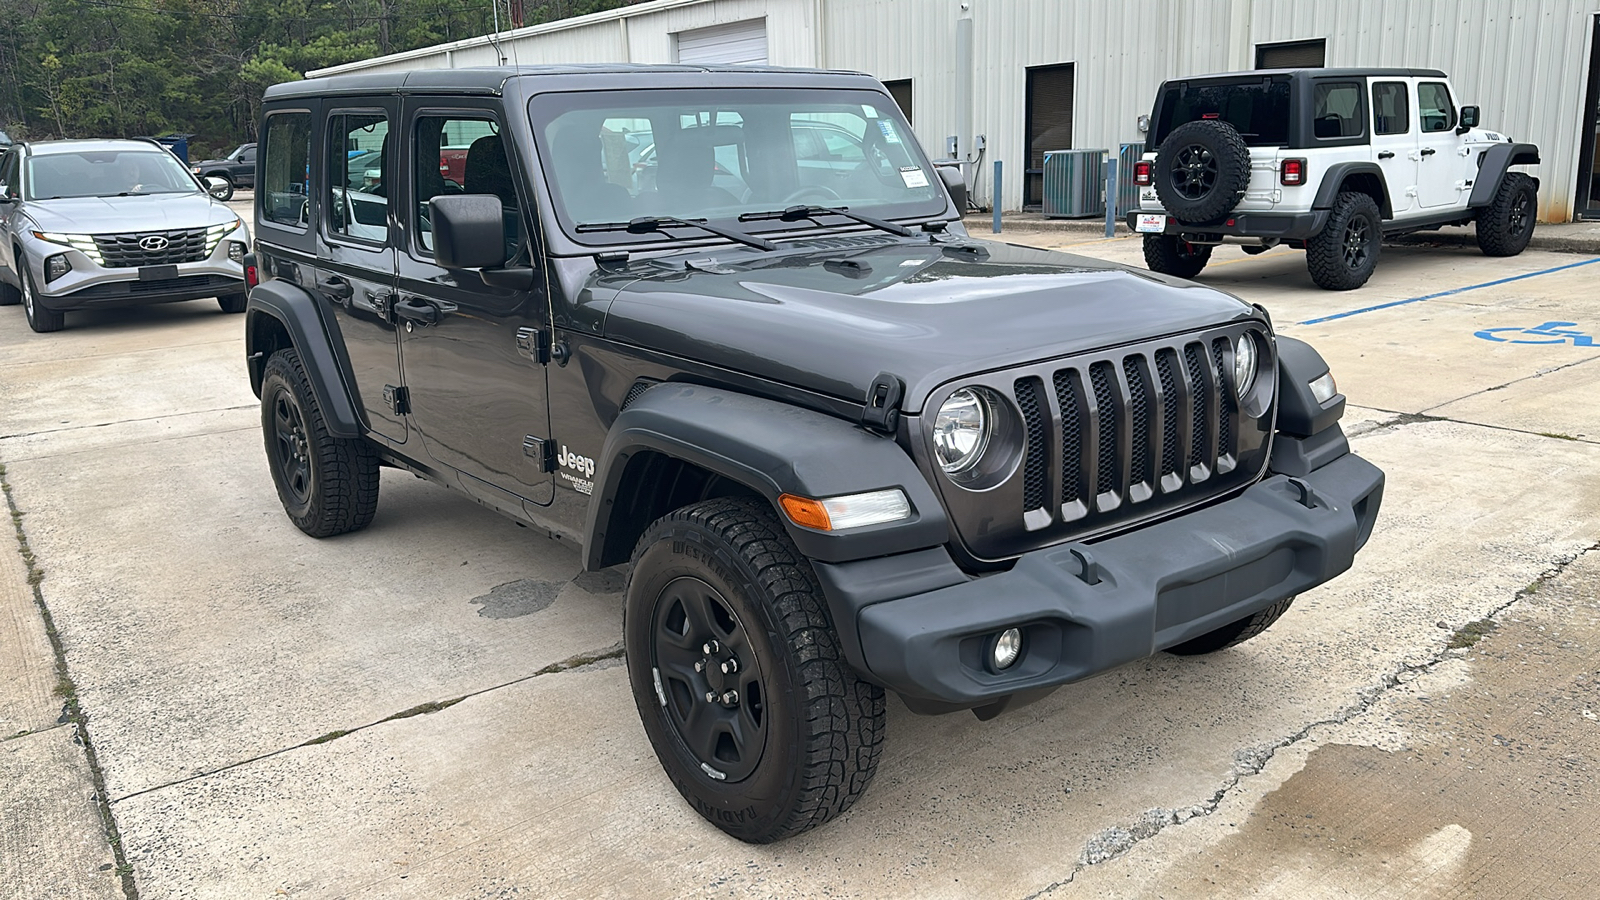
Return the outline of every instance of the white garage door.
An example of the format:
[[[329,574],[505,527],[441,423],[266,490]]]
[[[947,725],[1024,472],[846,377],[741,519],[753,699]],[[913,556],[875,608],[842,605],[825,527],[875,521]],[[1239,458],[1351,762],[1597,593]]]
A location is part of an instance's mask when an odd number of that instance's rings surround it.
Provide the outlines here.
[[[685,64],[718,65],[766,65],[768,61],[765,18],[738,22],[676,33],[677,62]]]

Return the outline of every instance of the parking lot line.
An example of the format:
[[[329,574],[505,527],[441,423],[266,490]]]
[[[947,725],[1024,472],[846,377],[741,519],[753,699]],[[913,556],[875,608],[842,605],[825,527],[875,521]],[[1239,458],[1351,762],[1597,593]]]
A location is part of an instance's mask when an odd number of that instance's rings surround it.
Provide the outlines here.
[[[1430,294],[1371,306],[1302,321],[1295,324],[1302,325],[1312,325],[1345,318],[1365,313],[1443,297],[1526,279],[1600,262],[1600,256],[1589,259],[1532,272],[1447,290]]]

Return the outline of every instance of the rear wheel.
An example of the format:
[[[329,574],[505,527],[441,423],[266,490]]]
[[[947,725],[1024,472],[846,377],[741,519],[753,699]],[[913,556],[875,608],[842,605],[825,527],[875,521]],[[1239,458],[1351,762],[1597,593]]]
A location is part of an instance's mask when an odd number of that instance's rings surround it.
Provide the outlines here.
[[[1151,271],[1183,278],[1193,278],[1201,272],[1208,262],[1213,249],[1211,245],[1190,243],[1175,235],[1156,235],[1144,235],[1143,250],[1147,266]]]
[[[883,690],[860,679],[845,661],[815,574],[765,503],[745,498],[725,498],[690,505],[656,521],[638,541],[626,590],[625,647],[631,685],[644,728],[668,777],[695,810],[723,831],[746,842],[766,843],[799,834],[844,813],[866,789],[876,770],[886,718]]]
[[[1279,619],[1290,607],[1295,597],[1288,597],[1258,612],[1183,643],[1168,648],[1166,652],[1183,656],[1208,654],[1236,645],[1259,635]]]
[[[60,331],[64,326],[65,313],[45,308],[40,302],[35,291],[25,258],[18,254],[19,278],[21,285],[21,298],[26,318],[31,329],[39,334]]]
[[[1307,263],[1312,280],[1321,288],[1331,290],[1352,290],[1360,287],[1368,281],[1376,267],[1381,245],[1381,214],[1377,202],[1368,194],[1343,190],[1336,197],[1331,214],[1322,231],[1306,241]]]
[[[21,293],[19,288],[0,281],[0,306],[18,305],[21,301]],[[23,258],[20,248],[14,248],[13,257],[19,267]]]
[[[280,350],[267,361],[262,384],[262,427],[269,468],[286,513],[300,530],[314,537],[326,537],[358,530],[369,524],[376,513],[379,483],[379,463],[375,451],[365,440],[337,438],[329,434],[306,372],[295,350]]]
[[[1496,257],[1514,256],[1523,251],[1531,240],[1537,209],[1537,190],[1534,180],[1530,176],[1520,173],[1508,173],[1503,179],[1492,202],[1479,212],[1476,223],[1477,244],[1485,255]]]

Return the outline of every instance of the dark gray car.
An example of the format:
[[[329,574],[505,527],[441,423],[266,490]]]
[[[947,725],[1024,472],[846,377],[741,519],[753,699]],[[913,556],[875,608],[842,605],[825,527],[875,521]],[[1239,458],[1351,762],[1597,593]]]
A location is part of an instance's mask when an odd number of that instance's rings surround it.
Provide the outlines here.
[[[251,236],[240,216],[210,196],[178,159],[165,149],[141,140],[27,142],[16,144],[0,166],[0,305],[24,304],[28,324],[39,333],[62,329],[67,311],[216,297],[225,312],[243,312],[245,301],[242,262]]]

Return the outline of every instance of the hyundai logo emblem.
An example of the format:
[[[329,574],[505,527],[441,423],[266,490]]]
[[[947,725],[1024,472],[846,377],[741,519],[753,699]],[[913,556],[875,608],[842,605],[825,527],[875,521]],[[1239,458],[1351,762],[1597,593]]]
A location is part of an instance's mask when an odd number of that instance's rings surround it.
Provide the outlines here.
[[[166,249],[169,245],[169,240],[165,236],[159,235],[150,235],[144,237],[139,240],[138,244],[140,248],[148,252],[158,252]]]

